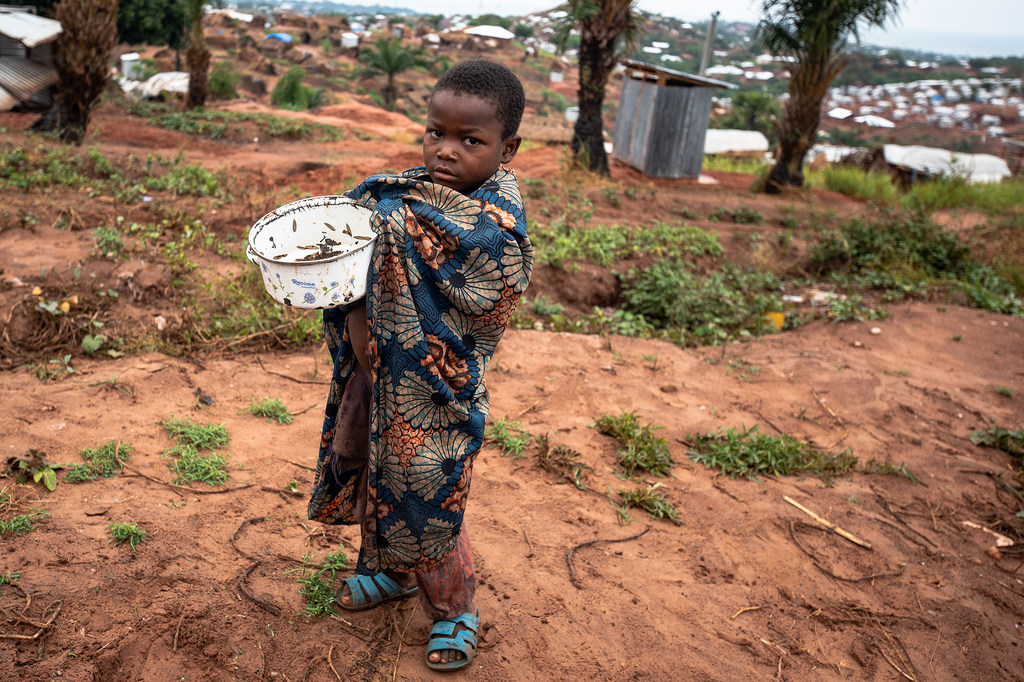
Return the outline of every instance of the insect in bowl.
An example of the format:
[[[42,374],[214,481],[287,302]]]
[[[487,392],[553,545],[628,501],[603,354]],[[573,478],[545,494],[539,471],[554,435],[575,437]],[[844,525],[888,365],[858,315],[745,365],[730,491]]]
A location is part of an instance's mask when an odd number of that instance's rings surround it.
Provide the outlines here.
[[[319,309],[340,306],[365,296],[367,277],[375,242],[375,235],[370,226],[371,211],[345,196],[329,195],[303,199],[280,206],[258,220],[249,231],[247,253],[248,259],[260,268],[265,288],[271,297],[282,304],[298,308]]]

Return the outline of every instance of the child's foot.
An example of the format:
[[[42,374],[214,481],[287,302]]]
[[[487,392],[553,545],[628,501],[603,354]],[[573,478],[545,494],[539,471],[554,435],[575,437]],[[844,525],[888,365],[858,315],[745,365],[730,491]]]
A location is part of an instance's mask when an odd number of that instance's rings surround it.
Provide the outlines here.
[[[479,612],[474,609],[476,615],[467,612],[456,618],[436,620],[431,630],[426,659],[428,667],[437,670],[454,670],[463,668],[469,665],[477,649],[477,631],[479,627]]]
[[[356,611],[368,609],[388,601],[407,598],[418,591],[413,575],[407,573],[383,572],[373,576],[359,575],[343,579],[341,588],[336,592],[336,600],[343,609]]]

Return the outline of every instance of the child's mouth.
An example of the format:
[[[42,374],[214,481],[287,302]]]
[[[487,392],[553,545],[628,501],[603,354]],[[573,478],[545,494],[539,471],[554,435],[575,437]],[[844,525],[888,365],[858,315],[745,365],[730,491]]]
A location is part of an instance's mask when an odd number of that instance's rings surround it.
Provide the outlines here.
[[[435,180],[441,183],[449,183],[457,181],[457,175],[456,175],[446,168],[442,167],[433,168],[432,175]]]

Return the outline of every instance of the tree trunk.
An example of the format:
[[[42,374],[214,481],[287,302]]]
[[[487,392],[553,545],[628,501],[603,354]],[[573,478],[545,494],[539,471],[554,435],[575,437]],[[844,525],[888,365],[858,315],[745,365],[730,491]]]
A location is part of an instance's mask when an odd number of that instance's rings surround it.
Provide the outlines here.
[[[607,176],[611,174],[604,145],[603,128],[603,106],[606,86],[612,70],[617,60],[616,42],[622,31],[614,29],[614,20],[602,21],[598,18],[580,23],[579,74],[578,106],[579,115],[574,127],[572,150],[574,156],[591,171]],[[627,11],[630,4],[626,3]]]
[[[186,50],[186,61],[189,71],[189,84],[185,104],[186,110],[204,106],[209,96],[209,77],[208,72],[211,59],[211,54],[203,42],[190,44]]]
[[[764,189],[767,194],[778,194],[789,188],[802,188],[804,183],[802,168],[807,153],[816,140],[820,124],[821,106],[828,88],[835,76],[835,63],[830,59],[823,63],[812,63],[794,67],[789,88],[790,98],[786,105],[784,114],[778,125],[779,139],[775,164],[769,173]]]

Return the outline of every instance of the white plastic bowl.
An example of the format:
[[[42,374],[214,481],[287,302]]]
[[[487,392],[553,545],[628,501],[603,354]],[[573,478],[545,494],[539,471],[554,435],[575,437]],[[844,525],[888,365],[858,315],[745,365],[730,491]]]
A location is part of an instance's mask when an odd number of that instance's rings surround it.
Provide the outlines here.
[[[331,195],[306,198],[279,207],[261,218],[251,228],[248,239],[247,257],[260,268],[265,287],[270,295],[280,303],[297,308],[316,309],[340,306],[364,296],[368,269],[372,258],[375,236],[370,226],[371,211],[344,196]]]

